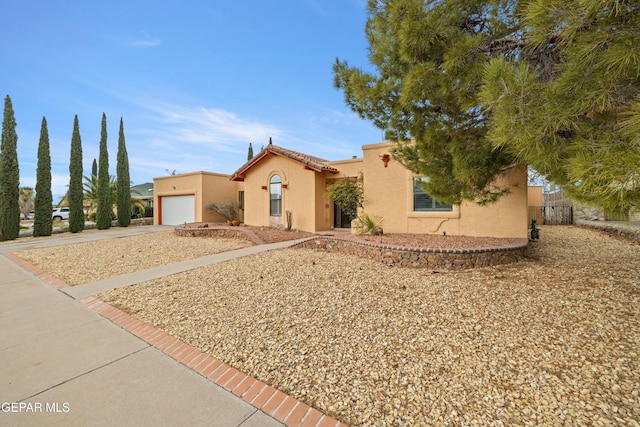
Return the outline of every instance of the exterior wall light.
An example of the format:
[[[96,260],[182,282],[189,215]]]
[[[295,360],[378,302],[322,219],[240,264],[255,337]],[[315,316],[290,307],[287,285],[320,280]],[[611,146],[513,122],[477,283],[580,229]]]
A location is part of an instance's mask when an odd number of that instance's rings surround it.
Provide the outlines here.
[[[390,155],[387,153],[384,154],[379,156],[384,164],[385,169],[386,168],[390,159]]]

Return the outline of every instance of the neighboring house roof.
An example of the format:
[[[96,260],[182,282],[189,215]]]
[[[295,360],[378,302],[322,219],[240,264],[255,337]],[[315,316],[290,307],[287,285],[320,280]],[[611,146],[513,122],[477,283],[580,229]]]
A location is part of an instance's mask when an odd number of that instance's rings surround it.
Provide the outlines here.
[[[153,183],[145,183],[130,187],[131,194],[132,198],[141,199],[153,198],[154,193],[153,192],[154,187]]]
[[[339,173],[339,170],[333,167],[328,165],[328,161],[323,159],[276,146],[270,143],[263,150],[242,166],[242,167],[232,174],[230,179],[233,181],[243,181],[245,177],[246,172],[258,163],[264,158],[270,155],[275,155],[285,157],[303,165],[307,169],[317,172],[322,172]]]

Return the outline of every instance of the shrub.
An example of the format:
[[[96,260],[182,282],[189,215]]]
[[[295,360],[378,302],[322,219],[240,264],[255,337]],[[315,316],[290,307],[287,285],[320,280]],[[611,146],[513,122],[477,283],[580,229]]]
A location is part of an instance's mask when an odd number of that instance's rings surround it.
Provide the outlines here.
[[[364,199],[363,178],[361,174],[358,178],[344,177],[328,187],[326,192],[329,198],[335,202],[346,215],[352,220],[357,217],[358,208],[363,208]]]
[[[206,209],[221,216],[228,221],[239,220],[237,208],[233,201],[225,201],[223,202],[210,202],[206,205]]]
[[[380,226],[383,221],[382,217],[362,213],[355,221],[356,234],[361,235],[365,234],[376,235],[383,235],[383,230]]]

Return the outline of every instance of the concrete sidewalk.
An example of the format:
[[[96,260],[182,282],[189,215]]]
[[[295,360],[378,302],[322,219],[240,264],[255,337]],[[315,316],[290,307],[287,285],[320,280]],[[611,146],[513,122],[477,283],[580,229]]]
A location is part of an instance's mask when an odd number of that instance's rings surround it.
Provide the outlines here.
[[[223,260],[222,254],[188,262],[147,270],[141,274],[133,274],[58,291],[6,257],[0,255],[0,391],[0,425],[33,426],[110,425],[197,425],[220,426],[279,426],[283,424],[207,378],[177,361],[175,357],[133,334],[92,310],[75,299],[115,287],[124,286],[162,274],[169,274]],[[148,232],[165,231],[166,227],[144,226],[31,240],[0,245],[0,253],[100,239],[121,237]],[[293,408],[305,409],[304,415],[296,425],[338,425],[335,421],[284,395],[284,400]],[[159,336],[161,332],[145,324],[147,335]],[[255,252],[269,249],[264,245],[251,247]],[[253,252],[244,250],[234,256],[246,256]]]

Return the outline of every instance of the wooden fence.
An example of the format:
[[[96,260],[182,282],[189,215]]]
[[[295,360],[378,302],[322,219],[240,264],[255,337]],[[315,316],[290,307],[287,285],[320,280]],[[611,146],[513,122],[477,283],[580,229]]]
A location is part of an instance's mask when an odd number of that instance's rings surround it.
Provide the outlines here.
[[[538,225],[571,225],[574,223],[573,212],[573,206],[569,205],[562,206],[529,206],[528,224],[530,224],[531,220],[535,218]]]

